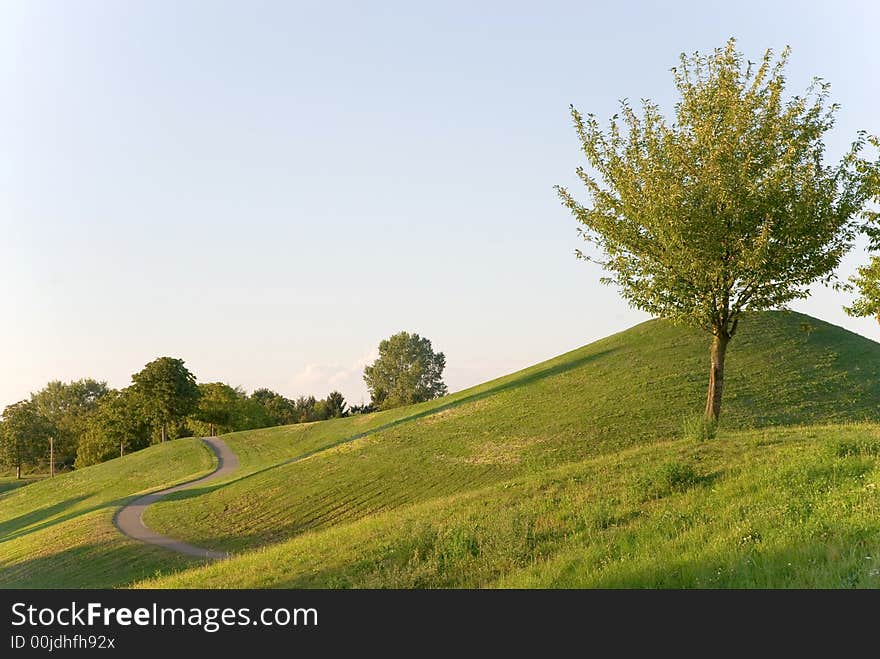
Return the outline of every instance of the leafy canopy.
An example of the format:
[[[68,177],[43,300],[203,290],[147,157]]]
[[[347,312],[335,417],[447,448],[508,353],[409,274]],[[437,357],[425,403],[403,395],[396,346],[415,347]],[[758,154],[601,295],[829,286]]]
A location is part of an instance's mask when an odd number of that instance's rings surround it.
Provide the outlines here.
[[[49,382],[43,389],[31,395],[30,399],[40,414],[53,425],[55,433],[55,456],[56,464],[72,465],[77,455],[79,441],[90,424],[90,420],[99,404],[110,391],[105,382],[100,382],[89,378],[64,383],[57,380]]]
[[[18,467],[41,460],[49,455],[49,437],[54,435],[55,429],[52,423],[44,416],[32,401],[22,401],[5,407],[0,428],[0,457],[6,466]]]
[[[192,412],[190,425],[195,426],[194,430],[200,434],[209,434],[210,426],[214,426],[214,430],[220,434],[232,431],[235,426],[237,408],[240,406],[240,401],[245,397],[244,392],[227,384],[219,382],[198,384],[200,395],[196,409]]]
[[[334,390],[327,397],[323,402],[323,412],[326,418],[338,418],[347,416],[348,412],[346,408],[347,404],[342,393]]]
[[[639,114],[625,101],[604,132],[592,114],[585,116],[572,107],[571,113],[590,171],[580,166],[576,173],[589,191],[590,203],[582,204],[564,187],[556,188],[563,202],[580,222],[579,234],[594,247],[591,254],[578,256],[599,262],[609,274],[602,282],[616,284],[631,305],[655,315],[702,328],[715,334],[730,337],[743,310],[775,308],[807,295],[808,286],[817,280],[830,281],[843,254],[851,247],[867,199],[871,196],[878,165],[859,156],[869,138],[861,132],[838,164],[826,165],[823,137],[832,127],[837,106],[828,104],[829,84],[816,78],[804,95],[783,99],[788,48],[776,59],[769,49],[757,65],[745,60],[732,38],[725,47],[707,55],[681,56],[681,66],[671,69],[679,96],[674,123],[668,123],[657,105],[645,99]]]
[[[121,450],[127,453],[144,448],[150,444],[150,429],[148,421],[144,416],[137,394],[132,386],[119,391],[113,390],[101,397],[94,412],[90,417],[78,442],[75,466],[79,468],[102,462],[120,455]]]
[[[146,416],[162,426],[182,419],[195,410],[200,394],[194,375],[186,368],[183,360],[167,357],[161,357],[149,363],[139,372],[132,376],[134,392],[140,399]]]
[[[442,379],[442,373],[445,367],[445,355],[441,352],[434,353],[430,340],[404,331],[394,335],[379,344],[379,357],[370,365],[365,368],[364,379],[371,394],[373,405],[381,409],[386,409],[433,399],[447,393],[447,388]]]
[[[860,297],[849,307],[845,307],[845,311],[850,315],[859,317],[874,316],[880,323],[880,256],[874,256],[866,266],[860,267],[855,275],[850,280],[859,292]]]

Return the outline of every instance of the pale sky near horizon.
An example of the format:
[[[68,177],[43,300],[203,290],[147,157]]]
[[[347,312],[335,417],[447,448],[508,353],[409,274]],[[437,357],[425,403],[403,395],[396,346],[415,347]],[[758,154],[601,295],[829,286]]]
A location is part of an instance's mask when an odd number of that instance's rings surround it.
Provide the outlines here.
[[[291,397],[340,389],[352,403],[367,398],[360,373],[381,339],[403,328],[427,336],[447,357],[446,382],[455,391],[562,353],[646,319],[599,282],[598,267],[574,260],[576,223],[555,197],[553,184],[577,186],[574,170],[581,160],[568,113],[570,103],[605,120],[621,98],[653,98],[669,111],[674,100],[670,71],[681,51],[712,50],[734,35],[750,59],[759,59],[765,47],[792,46],[788,91],[803,92],[813,74],[832,82],[832,99],[842,105],[828,154],[839,157],[860,128],[880,134],[880,50],[877,46],[880,5],[872,2],[532,2],[359,3],[355,2],[0,1],[0,274],[3,321],[0,325],[0,407],[23,398],[50,380],[94,377],[120,388],[148,361],[162,355],[182,357],[201,382],[224,381],[250,390],[264,385]],[[792,307],[880,341],[876,320],[846,318],[841,309],[848,297],[819,288],[811,299]],[[844,276],[866,258],[861,248],[844,261]]]

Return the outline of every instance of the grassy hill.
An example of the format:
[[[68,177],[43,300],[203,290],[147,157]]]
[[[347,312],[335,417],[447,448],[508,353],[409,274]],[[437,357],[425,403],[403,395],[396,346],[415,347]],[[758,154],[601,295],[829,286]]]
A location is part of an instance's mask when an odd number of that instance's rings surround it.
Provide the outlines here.
[[[357,441],[313,454],[307,459],[243,474],[221,487],[179,494],[148,509],[145,519],[152,529],[210,548],[239,551],[403,506],[444,497],[640,444],[678,438],[684,416],[702,410],[707,376],[707,338],[663,322],[651,321],[518,373],[422,406],[408,422],[379,426]],[[860,336],[799,314],[774,313],[748,317],[730,351],[725,422],[727,428],[753,428],[784,424],[876,419],[880,413],[880,346]],[[351,434],[353,424],[377,423],[371,419],[356,418],[310,428],[292,427],[228,437],[232,448],[255,463],[247,452],[256,440],[274,447],[274,460],[307,454]],[[190,499],[198,496],[198,513],[193,512]],[[311,434],[320,429],[325,433],[320,439]]]
[[[880,426],[872,424],[782,428],[726,433],[720,440],[698,444],[688,440],[643,445],[365,517],[349,523],[329,525],[219,563],[144,582],[143,587],[421,588],[459,587],[880,587]]]
[[[766,313],[747,316],[729,351],[722,432],[717,440],[701,443],[681,437],[682,419],[702,410],[708,369],[707,336],[654,320],[530,368],[435,401],[372,415],[227,435],[226,440],[241,459],[241,470],[223,481],[178,494],[147,509],[145,520],[155,530],[198,545],[237,553],[233,559],[204,567],[106,535],[108,545],[131,552],[134,568],[115,562],[112,575],[65,577],[65,584],[127,584],[145,575],[164,574],[143,583],[152,586],[388,586],[878,585],[878,422],[880,418],[880,344],[798,313]],[[0,585],[40,585],[52,578],[26,568],[7,574],[10,551],[0,526]],[[63,533],[36,541],[53,576],[66,571],[55,566],[71,553],[71,541]],[[70,522],[62,520],[35,531],[17,527],[16,566],[24,560],[27,537]],[[154,487],[155,478],[102,498],[107,509],[136,490]],[[91,480],[90,471],[145,458],[138,454],[63,477]],[[47,485],[40,483],[0,497],[0,525],[7,499]],[[38,508],[64,498],[43,490]],[[149,449],[159,456],[185,442]]]
[[[31,483],[35,482],[43,476],[23,476],[19,479],[13,476],[8,477],[0,477],[0,494],[10,491]]]
[[[120,534],[111,522],[117,509],[137,494],[180,482],[211,469],[214,457],[199,441],[190,439],[155,446],[122,458],[43,480],[0,494],[0,587],[106,587],[120,585],[154,574],[158,570],[172,570],[198,563],[155,547],[146,547]]]

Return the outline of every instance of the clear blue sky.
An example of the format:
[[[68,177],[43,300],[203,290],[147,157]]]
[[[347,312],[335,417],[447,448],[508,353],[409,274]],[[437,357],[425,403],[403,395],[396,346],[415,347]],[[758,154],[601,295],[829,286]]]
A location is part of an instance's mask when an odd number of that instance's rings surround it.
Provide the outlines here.
[[[734,35],[753,60],[767,47],[793,46],[789,89],[801,92],[813,74],[831,81],[833,99],[843,105],[828,153],[839,156],[859,128],[880,134],[879,5],[868,2],[714,2],[352,3],[8,0],[0,5],[0,272],[2,302],[0,406],[22,398],[49,380],[91,376],[121,387],[148,361],[160,355],[182,356],[201,381],[222,380],[248,389],[266,385],[290,396],[340,389],[354,403],[364,397],[361,369],[380,339],[402,328],[428,336],[447,356],[447,382],[453,390],[517,369],[646,319],[598,282],[597,267],[574,260],[575,223],[554,197],[553,184],[575,185],[574,168],[581,162],[567,106],[608,117],[620,98],[650,97],[669,109],[673,100],[670,70],[681,51],[710,50]],[[845,318],[840,295],[821,291],[797,308],[880,341],[877,323]],[[844,264],[848,272],[865,256],[857,253]]]

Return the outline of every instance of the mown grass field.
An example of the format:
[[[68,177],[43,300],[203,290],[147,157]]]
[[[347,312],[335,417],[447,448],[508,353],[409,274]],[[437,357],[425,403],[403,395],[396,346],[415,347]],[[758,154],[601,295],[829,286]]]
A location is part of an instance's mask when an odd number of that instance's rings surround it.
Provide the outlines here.
[[[0,587],[107,587],[124,585],[153,574],[158,570],[180,569],[199,563],[154,547],[146,547],[120,534],[111,523],[115,512],[136,494],[180,482],[210,470],[214,462],[212,454],[198,440],[179,440],[162,446],[154,446],[121,459],[112,460],[96,466],[46,479],[0,494]]]
[[[873,424],[803,427],[723,433],[719,440],[697,444],[688,439],[636,447],[504,481],[303,534],[285,542],[243,554],[230,560],[143,583],[145,587],[420,588],[453,587],[879,587],[880,579],[880,426]]]
[[[23,486],[40,480],[44,476],[24,476],[20,479],[13,476],[8,477],[0,477],[0,495]]]
[[[276,429],[229,437],[232,448],[246,457],[259,437],[261,455],[269,444],[276,460],[295,455],[311,455],[308,459],[244,473],[221,486],[183,492],[151,507],[144,517],[150,528],[201,546],[236,552],[289,538],[305,531],[337,525],[405,506],[444,497],[646,443],[673,440],[680,436],[683,417],[701,408],[706,380],[706,338],[698,333],[652,321],[523,371],[420,407],[419,412],[435,411],[389,427],[366,416],[304,428]],[[731,428],[767,427],[794,423],[848,421],[878,418],[880,410],[869,402],[880,400],[880,345],[799,314],[762,314],[749,320],[729,352],[725,425]],[[325,447],[353,435],[353,422],[378,428],[355,441],[312,454],[321,442]],[[320,441],[310,434],[322,429]]]
[[[878,586],[878,447],[880,443],[880,344],[801,314],[767,313],[746,317],[729,351],[722,430],[717,439],[701,443],[682,436],[682,419],[702,410],[707,376],[707,337],[654,320],[509,376],[427,403],[371,415],[226,435],[226,440],[242,461],[240,470],[224,480],[177,494],[150,507],[144,517],[151,529],[197,545],[234,552],[233,559],[202,567],[153,548],[134,546],[105,525],[119,501],[159,479],[151,466],[144,480],[114,485],[95,511],[76,515],[79,524],[96,514],[106,535],[77,540],[68,520],[47,517],[45,529],[26,524],[11,544],[0,534],[0,586],[139,584],[158,587],[210,587],[807,586]],[[160,461],[166,452],[182,450],[193,463],[180,464],[181,471],[206,469],[191,439],[149,449]],[[93,577],[76,564],[78,546],[93,552],[109,546],[111,557],[101,556]],[[150,456],[145,452],[61,477],[91,480],[90,472]],[[27,552],[39,547],[48,572],[28,568]],[[66,499],[40,490],[37,509]],[[0,532],[5,499],[45,485],[41,483],[0,497]],[[57,525],[58,536],[27,537],[49,532]]]

